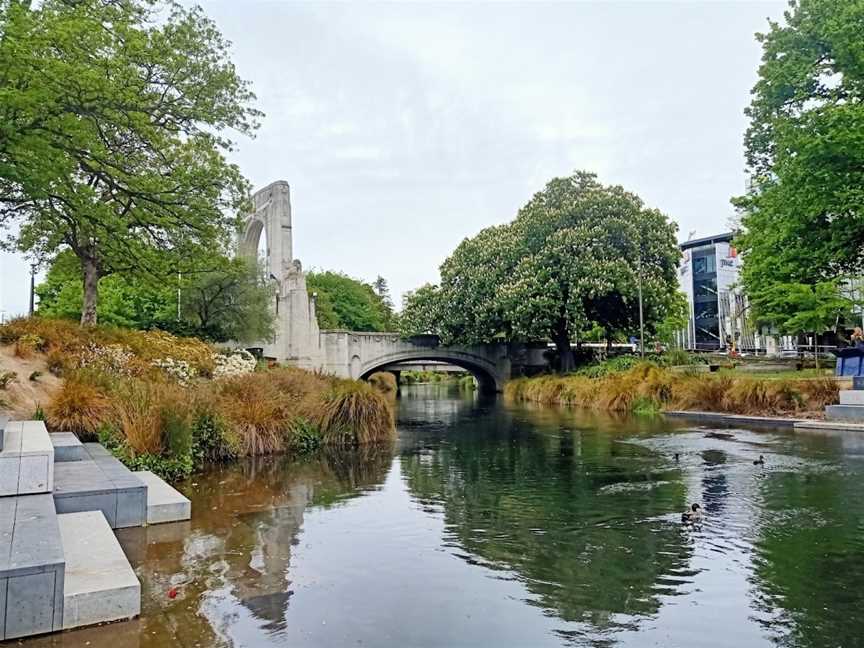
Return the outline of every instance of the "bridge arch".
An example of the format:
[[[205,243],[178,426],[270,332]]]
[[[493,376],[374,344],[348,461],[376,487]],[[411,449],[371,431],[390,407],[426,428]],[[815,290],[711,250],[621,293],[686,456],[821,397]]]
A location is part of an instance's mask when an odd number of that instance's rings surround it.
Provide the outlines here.
[[[432,348],[422,348],[412,351],[401,350],[370,359],[362,363],[357,374],[351,377],[367,380],[374,372],[385,371],[391,366],[406,362],[422,361],[443,363],[457,366],[471,373],[476,379],[480,390],[485,393],[494,393],[502,391],[506,378],[500,375],[497,365],[486,358],[474,354],[450,349]]]

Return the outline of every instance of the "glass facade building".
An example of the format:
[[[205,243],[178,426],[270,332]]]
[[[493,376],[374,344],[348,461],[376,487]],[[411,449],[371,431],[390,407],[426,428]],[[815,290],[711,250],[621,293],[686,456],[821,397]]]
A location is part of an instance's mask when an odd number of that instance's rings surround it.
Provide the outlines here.
[[[716,350],[729,348],[735,341],[736,346],[745,345],[746,327],[743,314],[743,297],[736,289],[740,266],[740,260],[732,243],[733,233],[725,233],[720,235],[688,241],[681,244],[682,258],[679,270],[679,281],[682,292],[686,295],[690,312],[687,329],[681,332],[680,341],[682,347],[693,350]]]

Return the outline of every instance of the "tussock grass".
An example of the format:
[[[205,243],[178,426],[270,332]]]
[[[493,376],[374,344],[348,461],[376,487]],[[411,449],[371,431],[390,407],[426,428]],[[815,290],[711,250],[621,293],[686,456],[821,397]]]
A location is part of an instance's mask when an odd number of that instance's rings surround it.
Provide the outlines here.
[[[95,436],[100,427],[109,417],[111,409],[109,400],[104,390],[92,382],[80,377],[75,377],[66,381],[56,393],[46,410],[46,421],[49,427],[54,430],[75,432],[80,438],[91,438]]]
[[[388,394],[396,394],[398,387],[396,378],[391,372],[375,372],[368,379],[369,383],[383,393]]]
[[[360,445],[389,440],[395,438],[395,426],[393,413],[386,398],[377,390],[369,384],[358,382],[342,381],[325,394],[318,405],[314,418],[325,444],[336,445]]]
[[[505,387],[505,397],[513,400],[566,405],[606,411],[638,411],[670,409],[713,411],[757,415],[798,414],[808,412],[821,412],[825,405],[838,402],[838,385],[831,377],[792,380],[723,374],[681,374],[647,362],[638,364],[625,371],[610,373],[595,378],[577,374],[517,379],[509,382]]]

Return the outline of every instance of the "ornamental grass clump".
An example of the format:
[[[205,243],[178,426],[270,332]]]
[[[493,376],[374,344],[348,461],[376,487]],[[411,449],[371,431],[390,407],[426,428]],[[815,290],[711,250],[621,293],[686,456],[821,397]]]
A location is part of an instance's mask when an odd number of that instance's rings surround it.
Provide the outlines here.
[[[77,375],[68,378],[54,395],[45,412],[47,425],[53,430],[73,432],[83,438],[94,438],[102,425],[110,419],[111,408],[109,399],[104,389],[87,379],[87,375]]]
[[[321,400],[318,410],[317,417],[313,420],[320,432],[324,443],[330,445],[346,445],[350,446],[392,440],[395,436],[395,424],[392,411],[385,397],[373,387],[365,383],[345,381],[334,386]]]
[[[790,380],[731,375],[727,373],[711,374],[674,372],[646,361],[621,372],[602,372],[594,379],[583,373],[512,380],[505,386],[505,397],[513,400],[565,405],[607,411],[655,411],[664,409],[725,412],[741,414],[796,414],[822,411],[826,405],[837,402],[838,386],[833,378],[804,379]]]

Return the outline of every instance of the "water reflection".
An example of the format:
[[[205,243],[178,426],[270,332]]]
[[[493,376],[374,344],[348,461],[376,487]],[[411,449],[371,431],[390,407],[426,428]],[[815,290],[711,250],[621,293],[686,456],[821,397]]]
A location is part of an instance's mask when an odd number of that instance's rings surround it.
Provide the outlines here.
[[[442,386],[407,387],[399,404],[399,441],[392,447],[325,453],[310,460],[258,459],[216,468],[181,487],[194,502],[192,522],[122,531],[121,540],[143,584],[143,614],[140,620],[28,641],[25,645],[138,647],[199,646],[688,646],[856,646],[864,632],[860,584],[864,578],[864,501],[857,495],[864,472],[864,442],[849,434],[811,435],[673,426],[660,419],[633,419],[542,408],[514,407]],[[701,525],[681,526],[679,513],[692,501],[702,502],[707,516]],[[751,463],[761,453],[767,458],[764,469]]]

